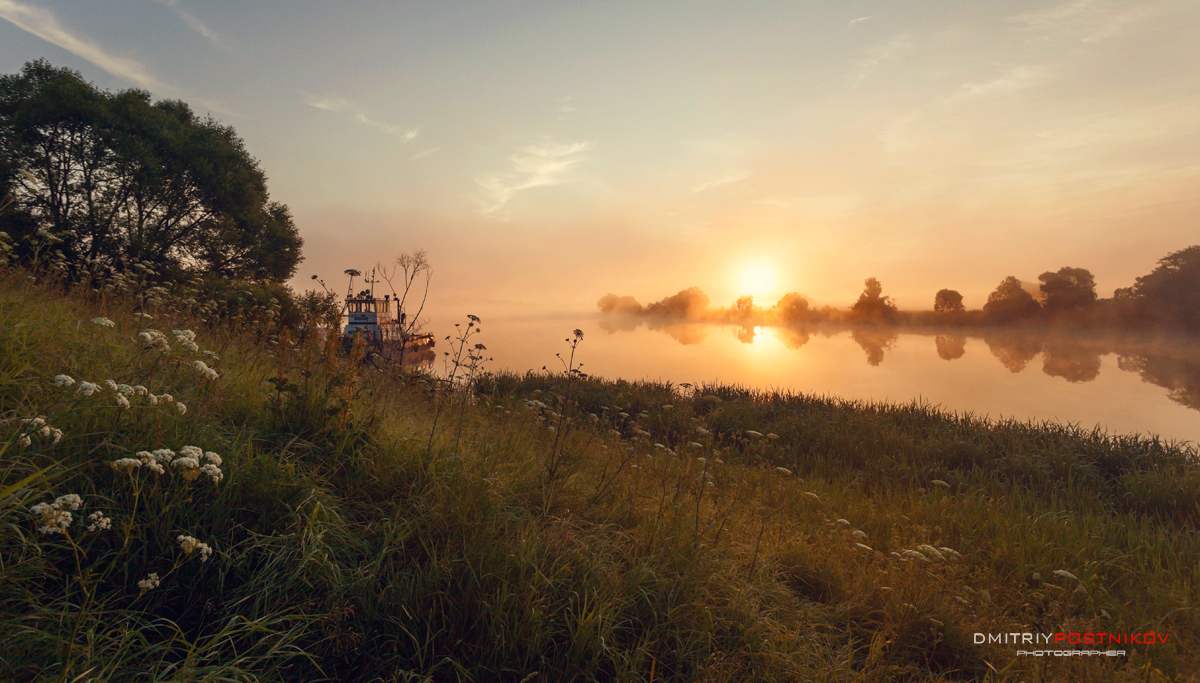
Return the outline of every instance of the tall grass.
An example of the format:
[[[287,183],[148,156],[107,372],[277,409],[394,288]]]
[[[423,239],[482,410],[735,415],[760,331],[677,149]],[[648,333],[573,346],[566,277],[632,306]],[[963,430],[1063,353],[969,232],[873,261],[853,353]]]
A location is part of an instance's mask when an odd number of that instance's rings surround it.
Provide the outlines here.
[[[148,305],[139,290],[86,292],[7,270],[0,288],[0,488],[0,680],[683,681],[1185,680],[1199,665],[1196,601],[1200,483],[1194,449],[1131,437],[1116,437],[1048,424],[992,423],[912,405],[864,404],[728,387],[606,381],[573,373],[482,373],[471,365],[470,382],[448,383],[411,371],[362,365],[334,340],[292,335],[266,315],[210,329],[198,322],[199,306],[168,290]],[[1170,631],[1167,644],[1132,648],[1127,658],[1017,658],[1014,647],[973,644],[972,633],[1028,631]],[[157,475],[138,452],[186,446],[220,454],[220,481],[172,463]],[[69,494],[82,499],[60,534],[39,531],[46,517],[31,508]],[[147,388],[123,407],[104,381]],[[180,535],[206,543],[213,555],[185,551]],[[164,332],[166,348],[138,337],[147,326]],[[91,397],[77,392],[83,380],[101,385]],[[37,415],[63,434],[43,437]],[[175,331],[195,330],[194,352]],[[97,511],[111,524],[88,531]],[[55,386],[55,375],[70,375],[76,386]],[[206,378],[196,359],[215,369],[217,379]],[[124,457],[144,464],[113,466]]]

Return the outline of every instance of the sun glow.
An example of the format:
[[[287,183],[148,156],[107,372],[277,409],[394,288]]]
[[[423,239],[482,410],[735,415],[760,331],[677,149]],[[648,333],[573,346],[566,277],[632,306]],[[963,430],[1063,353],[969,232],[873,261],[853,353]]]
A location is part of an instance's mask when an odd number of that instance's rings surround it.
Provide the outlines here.
[[[777,279],[775,271],[770,265],[759,262],[748,264],[742,268],[737,279],[738,295],[752,295],[758,303],[775,293],[777,285]]]

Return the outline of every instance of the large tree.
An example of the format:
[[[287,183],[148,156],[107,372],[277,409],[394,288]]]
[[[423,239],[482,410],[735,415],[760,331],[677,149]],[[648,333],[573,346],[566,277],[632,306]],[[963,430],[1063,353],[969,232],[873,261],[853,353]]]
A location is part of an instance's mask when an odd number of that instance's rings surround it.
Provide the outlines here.
[[[183,101],[153,101],[146,91],[103,92],[82,79],[80,74],[39,60],[26,64],[20,73],[0,77],[0,189],[10,189],[15,202],[6,227],[40,229],[61,240],[57,246],[75,267],[85,263],[122,269],[144,261],[166,271],[202,271],[227,277],[279,282],[291,276],[299,262],[302,243],[287,207],[269,200],[264,174],[233,129],[210,118],[200,118]]]
[[[851,314],[856,318],[872,320],[882,320],[890,318],[898,311],[891,297],[882,295],[882,285],[875,277],[865,279],[864,289],[857,301],[851,306]]]
[[[1000,322],[1013,322],[1030,317],[1039,312],[1040,306],[1036,300],[1025,290],[1019,279],[1013,276],[1007,276],[989,296],[983,308],[989,316]]]
[[[1055,314],[1068,313],[1085,309],[1095,304],[1096,300],[1095,281],[1091,272],[1082,268],[1064,267],[1055,272],[1044,272],[1039,276],[1040,290],[1044,297],[1042,305],[1046,313]]]
[[[1200,331],[1200,245],[1194,245],[1185,249],[1171,253],[1160,260],[1157,267],[1150,273],[1137,279],[1133,287],[1120,289],[1115,292],[1115,297],[1125,309],[1132,308],[1136,315],[1153,323]]]
[[[965,309],[962,295],[955,290],[945,289],[941,289],[936,293],[935,297],[933,310],[938,313],[951,314],[963,313]]]

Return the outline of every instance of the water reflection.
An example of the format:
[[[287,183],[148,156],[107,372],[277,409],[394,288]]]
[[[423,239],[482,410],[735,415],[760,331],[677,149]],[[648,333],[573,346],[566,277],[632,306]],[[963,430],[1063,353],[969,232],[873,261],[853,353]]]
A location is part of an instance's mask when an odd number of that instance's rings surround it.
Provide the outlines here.
[[[1074,332],[1058,329],[1021,328],[939,329],[823,325],[767,328],[732,324],[730,332],[743,344],[754,344],[766,328],[786,349],[797,351],[808,344],[814,334],[831,337],[846,333],[865,352],[867,365],[877,367],[884,363],[889,352],[901,342],[901,335],[932,337],[937,356],[946,361],[955,361],[967,355],[968,339],[979,339],[1002,366],[1012,373],[1022,373],[1040,354],[1042,374],[1072,383],[1091,383],[1100,376],[1103,356],[1115,353],[1119,370],[1137,375],[1142,381],[1166,389],[1170,401],[1200,412],[1200,339],[1104,332]],[[651,319],[609,315],[599,318],[600,327],[611,334],[632,331],[643,325],[666,334],[682,345],[695,345],[705,340],[718,325],[661,321]]]

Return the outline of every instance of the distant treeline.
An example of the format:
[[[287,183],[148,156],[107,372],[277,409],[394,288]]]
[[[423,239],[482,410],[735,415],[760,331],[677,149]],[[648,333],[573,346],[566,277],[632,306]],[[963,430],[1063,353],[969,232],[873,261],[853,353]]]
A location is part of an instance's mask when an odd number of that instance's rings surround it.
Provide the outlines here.
[[[960,292],[943,288],[934,295],[931,311],[900,311],[875,277],[867,278],[862,294],[849,308],[817,307],[801,294],[789,292],[771,307],[756,306],[751,296],[741,296],[729,308],[713,307],[707,295],[695,286],[644,306],[632,297],[607,294],[597,302],[602,313],[715,323],[792,326],[825,323],[954,326],[993,325],[1066,324],[1083,327],[1157,328],[1200,333],[1200,244],[1164,256],[1152,272],[1136,279],[1134,285],[1116,290],[1111,298],[1098,298],[1093,274],[1085,268],[1065,267],[1038,275],[1039,285],[1026,284],[1014,276],[1005,277],[991,294],[981,310],[967,310]]]

